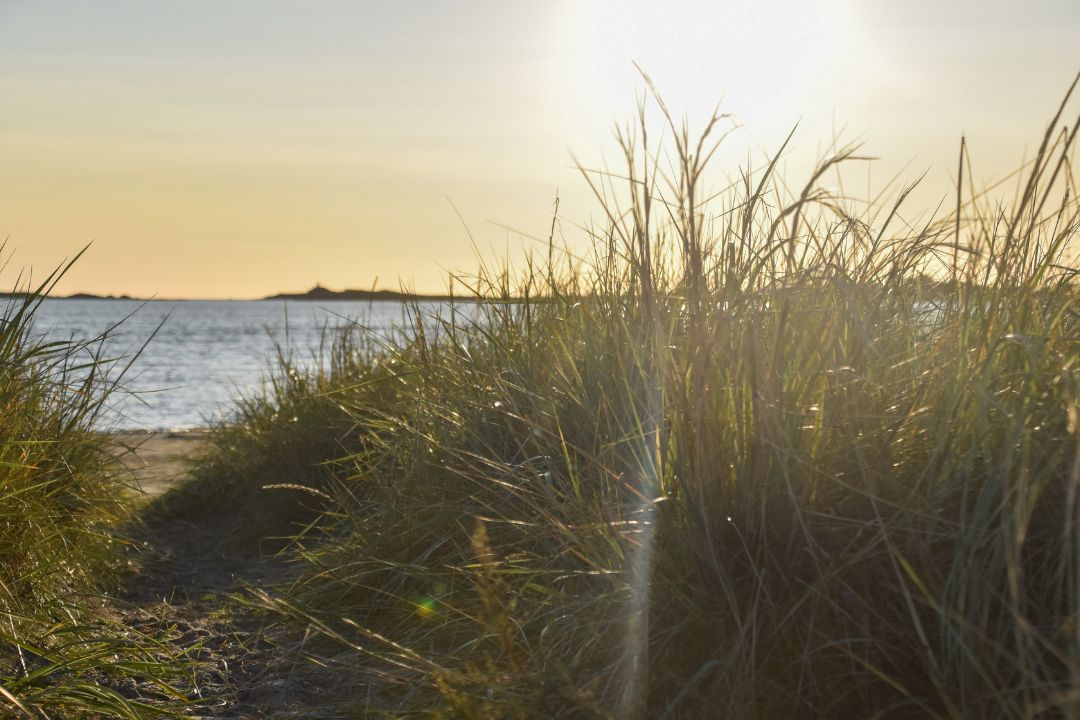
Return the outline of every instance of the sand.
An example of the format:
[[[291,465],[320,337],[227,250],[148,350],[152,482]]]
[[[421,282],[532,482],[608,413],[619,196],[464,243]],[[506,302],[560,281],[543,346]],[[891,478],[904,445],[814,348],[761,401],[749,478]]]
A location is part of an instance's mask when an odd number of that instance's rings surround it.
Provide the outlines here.
[[[241,718],[310,717],[308,711],[326,693],[327,684],[314,673],[297,667],[296,659],[281,650],[281,640],[256,611],[257,603],[235,602],[234,597],[248,597],[286,582],[296,571],[285,554],[264,551],[261,539],[237,544],[233,532],[244,523],[244,507],[223,507],[220,512],[173,515],[153,513],[131,526],[125,549],[128,566],[123,589],[112,597],[106,609],[112,621],[144,637],[162,639],[163,653],[183,651],[190,660],[189,685],[177,679],[179,689],[191,695],[214,698],[214,703],[191,705],[182,717],[237,719]],[[192,461],[208,440],[207,431],[179,432],[125,432],[111,434],[120,459],[147,495],[157,496],[183,481]],[[160,695],[160,688],[149,679],[132,681],[129,691]],[[132,505],[136,509],[148,506],[140,501]]]
[[[117,457],[132,473],[136,482],[142,491],[152,496],[160,495],[184,479],[192,458],[198,453],[207,441],[208,431],[195,430],[179,432],[117,432],[112,435],[117,447]]]

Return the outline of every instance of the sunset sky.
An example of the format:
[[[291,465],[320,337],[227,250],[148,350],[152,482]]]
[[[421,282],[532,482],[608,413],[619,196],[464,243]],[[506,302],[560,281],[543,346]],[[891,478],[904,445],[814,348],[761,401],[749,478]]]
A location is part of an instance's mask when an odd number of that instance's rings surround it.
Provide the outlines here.
[[[166,297],[253,297],[315,285],[445,291],[448,271],[472,272],[476,256],[517,258],[534,244],[502,226],[546,237],[557,192],[567,240],[581,241],[576,225],[600,216],[571,160],[571,152],[587,164],[618,157],[609,132],[614,122],[629,120],[642,85],[632,60],[648,71],[671,107],[701,122],[717,100],[746,127],[729,141],[733,156],[758,162],[801,120],[786,171],[799,179],[837,131],[883,159],[870,170],[875,183],[907,165],[911,178],[929,169],[923,200],[932,204],[948,190],[960,134],[966,133],[980,178],[1001,177],[1032,150],[1080,64],[1080,3],[1075,0],[908,0],[807,0],[644,2],[638,0],[390,2],[0,0],[0,233],[12,258],[1,281],[10,286],[17,268],[32,266],[37,276],[93,240],[93,246],[59,290]]]

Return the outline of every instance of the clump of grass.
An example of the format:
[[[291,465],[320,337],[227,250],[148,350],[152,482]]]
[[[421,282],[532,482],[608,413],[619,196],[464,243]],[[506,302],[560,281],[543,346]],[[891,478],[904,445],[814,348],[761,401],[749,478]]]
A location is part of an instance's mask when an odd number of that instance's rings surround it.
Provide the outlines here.
[[[356,423],[350,412],[333,398],[367,382],[370,346],[360,343],[354,327],[336,336],[325,333],[325,344],[311,360],[319,373],[305,372],[292,354],[294,349],[279,345],[261,390],[254,394],[237,396],[230,417],[216,426],[188,481],[153,501],[143,514],[151,523],[186,516],[205,522],[208,517],[236,518],[221,539],[228,549],[245,552],[268,549],[268,536],[286,537],[326,509],[323,485],[333,474],[333,461],[346,450]]]
[[[254,599],[302,637],[303,652],[341,681],[340,713],[445,717],[1003,717],[1070,716],[1080,711],[1080,627],[1076,616],[1080,537],[1080,396],[1076,248],[1080,219],[1071,167],[1076,131],[1055,117],[1011,205],[967,190],[952,213],[912,227],[903,222],[905,189],[894,204],[857,213],[818,186],[823,177],[859,156],[848,148],[824,160],[796,190],[776,174],[776,159],[715,195],[706,195],[706,170],[723,117],[695,140],[657,100],[674,148],[656,147],[644,128],[619,134],[629,168],[622,181],[587,173],[608,218],[588,262],[551,248],[546,264],[529,267],[515,288],[505,270],[480,277],[473,288],[480,316],[413,333],[411,340],[301,379],[243,407],[239,425],[224,432],[207,467],[265,471],[289,462],[301,484],[319,474],[319,492],[333,498],[318,542],[296,539],[308,569],[293,586]]]
[[[151,717],[185,699],[166,682],[188,671],[175,653],[112,622],[102,612],[104,591],[116,582],[121,561],[116,530],[126,515],[123,502],[130,494],[107,451],[107,438],[98,427],[103,408],[119,376],[108,372],[112,363],[101,354],[102,342],[49,341],[34,332],[33,320],[43,301],[70,264],[51,273],[42,283],[12,293],[0,314],[0,707],[6,713],[28,717]]]
[[[0,584],[6,602],[22,604],[76,587],[91,587],[110,561],[112,543],[106,532],[116,521],[119,500],[117,481],[107,473],[107,459],[93,425],[102,407],[101,379],[98,361],[91,346],[72,342],[48,342],[30,335],[33,317],[58,272],[33,292],[21,294],[8,301],[0,319],[0,467],[2,472],[0,515],[3,519],[0,543]]]

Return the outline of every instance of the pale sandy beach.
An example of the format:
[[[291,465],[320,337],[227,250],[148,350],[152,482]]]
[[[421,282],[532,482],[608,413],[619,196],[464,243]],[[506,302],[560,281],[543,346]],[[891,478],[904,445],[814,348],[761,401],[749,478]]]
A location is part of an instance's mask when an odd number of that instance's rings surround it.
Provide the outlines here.
[[[125,467],[131,471],[138,486],[142,491],[152,496],[162,494],[184,477],[192,459],[202,448],[208,436],[208,431],[196,430],[176,432],[152,432],[126,431],[113,434],[119,459]]]

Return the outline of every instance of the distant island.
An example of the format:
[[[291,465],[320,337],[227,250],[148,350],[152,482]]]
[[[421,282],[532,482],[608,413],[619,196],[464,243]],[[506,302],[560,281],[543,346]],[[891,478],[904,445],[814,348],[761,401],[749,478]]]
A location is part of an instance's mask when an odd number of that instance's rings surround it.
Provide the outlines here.
[[[100,295],[88,293],[76,293],[68,296],[52,295],[47,296],[51,299],[64,300],[143,300],[145,299],[133,297],[129,295]],[[0,292],[0,299],[24,299],[39,294],[26,291],[17,291],[13,292]]]
[[[370,290],[348,289],[336,291],[325,288],[320,285],[316,286],[304,293],[281,293],[265,297],[264,300],[303,300],[326,301],[332,300],[369,301],[411,301],[415,300],[432,301],[448,301],[452,299],[450,295],[440,294],[417,294],[386,290]]]
[[[59,299],[86,300],[138,300],[141,298],[136,298],[129,295],[100,295],[89,293],[77,293],[63,297]]]

